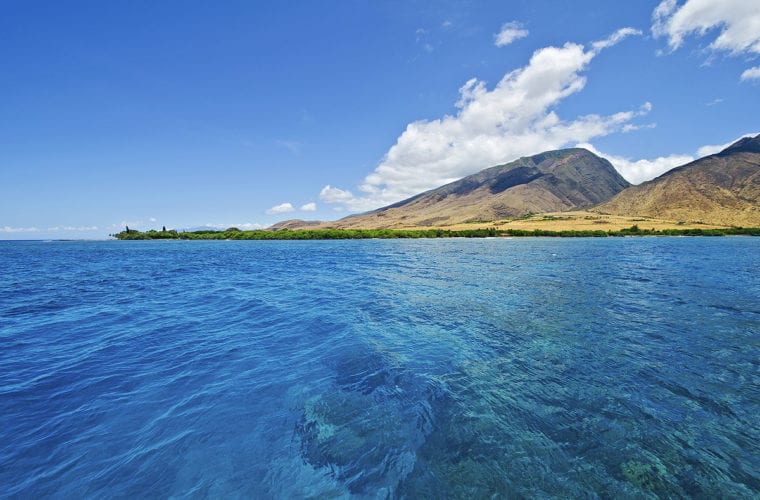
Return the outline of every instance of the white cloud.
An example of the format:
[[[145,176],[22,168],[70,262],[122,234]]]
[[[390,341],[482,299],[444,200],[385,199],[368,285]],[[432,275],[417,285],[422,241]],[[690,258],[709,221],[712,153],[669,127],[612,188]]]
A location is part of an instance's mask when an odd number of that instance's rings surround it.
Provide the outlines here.
[[[581,143],[576,146],[581,147],[586,149],[599,156],[608,160],[624,178],[633,184],[637,184],[654,178],[673,168],[693,161],[694,157],[687,155],[680,155],[676,154],[652,159],[647,159],[633,160],[619,156],[606,154],[599,151],[593,146],[587,143]]]
[[[128,226],[134,229],[137,228],[143,227],[145,223],[142,221],[130,221],[122,220],[120,224],[111,226],[123,228],[127,227]]]
[[[421,46],[424,51],[428,53],[432,53],[434,51],[434,47],[430,40],[430,31],[422,28],[418,28],[415,32],[415,40],[418,45]]]
[[[348,201],[354,198],[354,195],[349,191],[336,188],[327,185],[320,191],[320,199],[328,203],[343,203]]]
[[[152,223],[153,223],[157,222],[157,219],[155,217],[151,217],[147,220]]]
[[[589,48],[571,42],[561,47],[547,47],[535,51],[527,65],[508,73],[489,91],[485,83],[474,78],[461,87],[457,114],[434,120],[421,120],[409,124],[373,172],[369,174],[359,188],[361,195],[356,196],[350,191],[326,185],[319,198],[326,203],[340,204],[352,211],[363,211],[389,204],[476,172],[486,167],[510,161],[522,156],[559,148],[622,130],[630,121],[652,109],[648,102],[639,110],[621,112],[606,116],[592,114],[565,121],[554,110],[563,99],[582,90],[586,82],[583,72],[598,52],[637,32],[630,28],[623,28],[606,39],[595,43]]]
[[[727,143],[719,145],[706,145],[698,148],[697,155],[698,157],[702,157],[707,156],[718,153],[726,148],[736,141],[732,141]]]
[[[760,66],[756,66],[748,69],[744,71],[741,75],[741,81],[754,80],[760,80]]]
[[[650,123],[642,125],[632,124],[627,124],[622,127],[621,131],[624,133],[645,129],[651,129],[656,128],[656,123]]]
[[[637,29],[627,27],[619,30],[614,33],[609,38],[591,43],[593,48],[596,52],[612,46],[618,43],[628,36],[638,36],[643,35],[641,31]]]
[[[727,143],[718,145],[706,145],[699,148],[694,156],[686,154],[675,154],[651,159],[632,160],[624,157],[602,153],[589,143],[581,143],[576,146],[585,148],[597,155],[610,161],[619,173],[627,180],[633,184],[637,184],[654,178],[674,168],[688,163],[700,158],[720,152],[742,138],[749,136],[753,137],[759,134],[746,134]]]
[[[287,202],[275,206],[270,208],[265,211],[267,215],[280,214],[292,212],[295,210],[292,204]]]
[[[508,22],[502,25],[500,32],[494,36],[494,42],[497,47],[502,47],[512,43],[514,41],[528,36],[529,32],[527,29],[524,29],[522,24],[513,20],[512,22]]]
[[[66,231],[75,231],[79,232],[90,231],[96,231],[100,229],[96,226],[56,226],[47,228],[47,231],[51,232]]]
[[[32,227],[15,227],[6,225],[1,227],[0,228],[0,232],[7,233],[27,233],[38,232],[42,231],[39,228],[31,226]]]
[[[697,156],[702,157],[718,153],[741,139],[745,137],[754,137],[758,135],[758,133],[748,133],[750,134],[745,134],[735,139],[724,144],[716,145],[706,145],[699,148],[697,152]]]
[[[300,210],[306,212],[313,212],[317,210],[317,208],[316,203],[312,202],[304,204],[300,208]]]
[[[627,123],[621,127],[621,131],[624,133],[645,129],[651,129],[656,128],[656,123],[640,124]],[[631,116],[644,116],[648,114],[652,109],[652,105],[650,102],[646,102],[640,107],[638,112]]]
[[[760,3],[756,0],[687,0],[684,4],[679,6],[676,0],[664,0],[653,11],[652,22],[652,32],[657,37],[667,37],[670,50],[675,50],[682,46],[685,38],[691,35],[704,36],[711,32],[718,34],[708,47],[712,50],[726,52],[732,55],[760,55]],[[749,71],[752,76],[752,70],[747,70],[742,75],[742,80],[749,79],[744,76]]]
[[[26,233],[49,232],[70,232],[74,231],[77,232],[96,231],[100,229],[96,226],[60,226],[48,227],[44,229],[32,226],[28,227],[14,227],[8,225],[0,227],[0,232],[5,233]]]

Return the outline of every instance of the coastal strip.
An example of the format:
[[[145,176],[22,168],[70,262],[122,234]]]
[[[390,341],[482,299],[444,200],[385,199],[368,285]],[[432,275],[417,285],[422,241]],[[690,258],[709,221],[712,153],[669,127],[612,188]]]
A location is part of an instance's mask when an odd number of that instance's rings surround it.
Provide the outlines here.
[[[162,231],[150,230],[143,232],[132,229],[111,235],[119,240],[332,240],[357,239],[448,238],[526,237],[615,237],[638,236],[731,236],[735,235],[760,236],[760,228],[720,228],[648,229],[640,228],[637,224],[630,227],[617,230],[542,230],[504,229],[496,227],[458,230],[438,229],[306,229],[294,230],[284,229],[275,231],[269,230],[252,230],[244,231],[234,228],[218,231],[206,230],[179,232],[175,230]]]

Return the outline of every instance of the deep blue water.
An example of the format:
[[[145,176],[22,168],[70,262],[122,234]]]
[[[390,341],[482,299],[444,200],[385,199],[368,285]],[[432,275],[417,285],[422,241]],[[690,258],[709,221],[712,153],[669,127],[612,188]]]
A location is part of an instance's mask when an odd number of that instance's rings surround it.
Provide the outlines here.
[[[760,237],[709,238],[523,239],[263,242],[0,242],[0,496],[15,498],[149,497],[200,498],[406,497],[412,498],[557,497],[651,497],[758,498],[760,487]]]

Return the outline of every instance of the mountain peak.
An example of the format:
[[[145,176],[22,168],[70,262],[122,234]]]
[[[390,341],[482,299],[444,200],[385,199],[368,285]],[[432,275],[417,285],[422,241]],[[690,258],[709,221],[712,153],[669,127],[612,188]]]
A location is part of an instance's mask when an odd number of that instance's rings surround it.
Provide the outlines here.
[[[743,152],[760,153],[760,133],[754,137],[750,136],[744,137],[737,141],[718,153],[718,155],[723,156],[725,155]]]
[[[754,227],[760,225],[760,135],[753,137],[744,137],[719,153],[707,156],[671,170],[652,180],[627,189],[598,207],[598,211],[625,216],[640,216],[679,221]]]
[[[495,220],[520,216],[530,213],[552,212],[592,206],[608,199],[629,186],[609,162],[582,148],[573,148],[545,152],[532,156],[520,158],[510,163],[494,166],[440,187],[368,213],[351,216],[336,222],[337,227],[387,227],[448,225],[483,220]]]

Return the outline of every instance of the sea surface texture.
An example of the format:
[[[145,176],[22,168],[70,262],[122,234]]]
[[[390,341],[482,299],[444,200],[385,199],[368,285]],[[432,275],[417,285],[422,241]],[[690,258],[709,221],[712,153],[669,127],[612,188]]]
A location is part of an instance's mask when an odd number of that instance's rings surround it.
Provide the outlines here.
[[[658,497],[759,498],[760,482],[760,237],[718,238],[491,239],[252,242],[0,242],[0,497],[17,498],[482,498],[498,497],[653,498]]]

